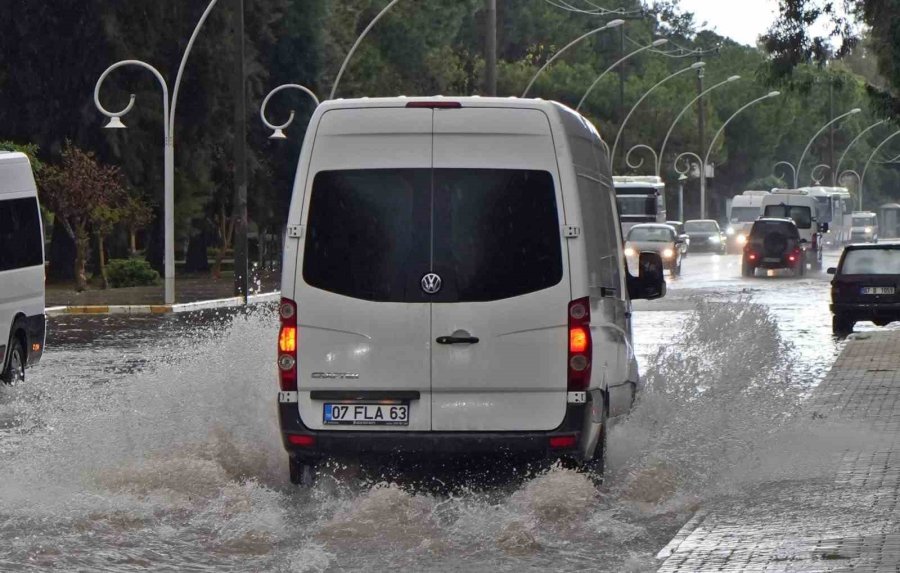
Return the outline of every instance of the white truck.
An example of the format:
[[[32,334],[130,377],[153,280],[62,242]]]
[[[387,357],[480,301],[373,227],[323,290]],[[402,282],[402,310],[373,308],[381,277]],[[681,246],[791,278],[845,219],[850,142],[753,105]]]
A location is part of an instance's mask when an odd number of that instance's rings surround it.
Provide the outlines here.
[[[665,185],[660,177],[652,176],[614,176],[613,180],[623,237],[633,225],[644,223],[666,223],[667,219],[666,214]]]
[[[770,195],[770,191],[758,190],[747,190],[732,199],[728,211],[728,224],[725,231],[726,233],[727,249],[729,253],[741,253],[747,242],[748,235],[753,224],[761,215],[763,198]]]

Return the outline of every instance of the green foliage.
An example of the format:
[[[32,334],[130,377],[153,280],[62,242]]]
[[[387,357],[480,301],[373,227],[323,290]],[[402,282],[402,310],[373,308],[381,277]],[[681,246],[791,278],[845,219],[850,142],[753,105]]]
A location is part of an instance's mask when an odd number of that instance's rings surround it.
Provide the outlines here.
[[[120,288],[140,286],[152,286],[158,284],[160,277],[159,273],[151,268],[149,263],[145,259],[131,259],[111,259],[107,265],[107,275],[110,288]]]

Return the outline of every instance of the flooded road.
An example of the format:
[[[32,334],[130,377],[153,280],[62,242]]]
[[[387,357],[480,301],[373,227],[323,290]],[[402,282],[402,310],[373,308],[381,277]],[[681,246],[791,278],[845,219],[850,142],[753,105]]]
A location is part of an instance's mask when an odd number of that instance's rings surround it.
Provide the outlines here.
[[[840,345],[831,335],[827,277],[740,279],[737,257],[691,255],[664,300],[635,305],[635,336],[647,387],[632,416],[611,429],[608,477],[599,491],[585,475],[570,470],[517,467],[501,480],[461,479],[451,469],[435,467],[427,480],[395,480],[392,475],[337,468],[310,491],[290,487],[275,416],[275,307],[260,307],[251,312],[157,317],[65,317],[51,321],[46,357],[21,386],[0,389],[0,571],[317,571],[406,569],[420,571],[652,571],[656,553],[707,498],[729,494],[744,483],[746,462],[781,432],[790,432],[792,417],[804,395],[834,360]],[[777,463],[770,463],[773,478],[785,478]]]

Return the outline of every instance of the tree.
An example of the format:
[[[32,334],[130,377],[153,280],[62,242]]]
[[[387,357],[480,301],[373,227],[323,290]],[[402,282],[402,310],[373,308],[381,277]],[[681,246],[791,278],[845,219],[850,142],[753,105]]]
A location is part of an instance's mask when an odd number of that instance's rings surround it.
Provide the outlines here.
[[[96,233],[108,232],[109,227],[118,217],[114,210],[124,197],[123,179],[118,168],[101,164],[93,153],[80,150],[70,142],[66,142],[62,155],[62,165],[52,165],[45,168],[40,178],[40,186],[43,200],[55,214],[70,238],[74,241],[76,253],[74,263],[77,291],[86,290],[87,284],[85,267],[90,243],[90,232],[93,225]]]

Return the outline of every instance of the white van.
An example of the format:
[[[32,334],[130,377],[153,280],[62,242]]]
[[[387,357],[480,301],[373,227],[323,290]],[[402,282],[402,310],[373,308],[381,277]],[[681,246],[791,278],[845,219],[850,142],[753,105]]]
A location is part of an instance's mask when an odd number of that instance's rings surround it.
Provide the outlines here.
[[[763,198],[769,195],[769,191],[748,190],[732,198],[728,208],[728,224],[725,230],[728,252],[733,253],[742,253],[753,224],[761,215]]]
[[[763,198],[762,207],[762,216],[769,218],[788,218],[793,219],[798,229],[805,252],[805,260],[813,271],[818,271],[822,269],[822,259],[824,243],[821,236],[828,231],[828,224],[820,222],[818,218],[818,201],[804,190],[794,189],[773,189],[770,195]]]
[[[642,275],[633,279],[626,271],[608,162],[598,133],[586,119],[560,104],[541,100],[466,97],[398,98],[327,101],[314,112],[302,150],[289,215],[282,279],[281,326],[278,344],[279,418],[293,483],[309,482],[317,462],[334,457],[397,453],[456,455],[527,453],[602,463],[605,420],[629,411],[639,380],[631,339],[631,298],[658,298],[666,292],[659,255],[647,253],[641,257]]]
[[[36,187],[29,160],[24,154],[0,152],[0,380],[6,383],[14,383],[24,379],[25,368],[37,364],[41,357],[45,341],[44,288],[44,256],[43,233]]]

